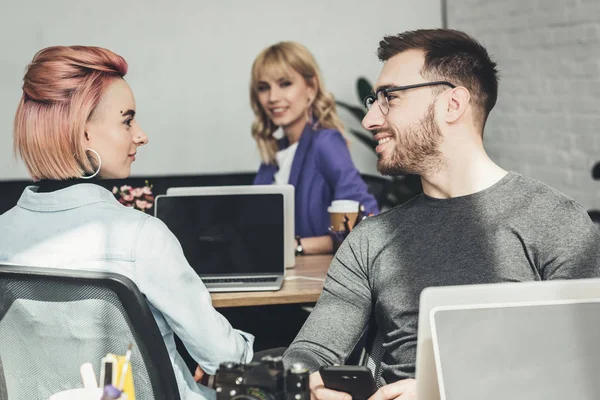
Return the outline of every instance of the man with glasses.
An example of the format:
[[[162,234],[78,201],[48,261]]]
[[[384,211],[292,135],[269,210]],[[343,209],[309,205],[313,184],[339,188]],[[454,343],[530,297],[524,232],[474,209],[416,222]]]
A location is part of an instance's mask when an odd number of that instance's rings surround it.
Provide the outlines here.
[[[306,323],[284,356],[284,363],[304,362],[312,372],[324,365],[343,364],[373,319],[383,339],[382,377],[387,384],[372,397],[377,400],[414,398],[414,383],[419,298],[421,291],[428,286],[596,277],[600,276],[600,235],[581,206],[557,191],[539,182],[502,169],[489,158],[483,146],[483,132],[488,115],[496,103],[498,82],[496,66],[483,46],[466,34],[455,30],[436,29],[414,31],[386,37],[380,43],[378,54],[384,64],[373,94],[364,101],[368,111],[362,125],[372,132],[377,142],[378,170],[385,175],[420,174],[424,192],[402,205],[362,222],[346,239],[332,261],[322,295]],[[350,400],[349,395],[324,388],[319,373],[315,371],[310,378],[313,398],[324,400]]]

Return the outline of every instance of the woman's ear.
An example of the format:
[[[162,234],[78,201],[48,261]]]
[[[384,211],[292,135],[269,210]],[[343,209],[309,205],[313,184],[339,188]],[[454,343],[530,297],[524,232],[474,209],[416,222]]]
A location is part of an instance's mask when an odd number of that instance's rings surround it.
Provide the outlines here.
[[[83,141],[86,146],[89,146],[90,142],[91,142],[90,137],[90,136],[87,129],[84,132]]]
[[[316,96],[318,89],[318,85],[317,78],[313,77],[307,80],[308,92],[309,98],[311,99],[311,103],[313,102],[316,97]]]
[[[85,122],[84,127],[84,131],[83,140],[86,145],[89,146],[95,137],[95,133],[99,130],[98,121],[95,116],[92,116]]]
[[[93,138],[95,138],[94,131],[93,127],[89,125],[91,124],[86,123],[84,133],[81,140],[83,148],[87,148],[94,147],[95,143],[93,142]]]
[[[84,143],[88,144],[90,141],[90,136],[89,132],[93,130],[92,116],[91,118],[90,116],[86,122],[85,121],[84,128]]]

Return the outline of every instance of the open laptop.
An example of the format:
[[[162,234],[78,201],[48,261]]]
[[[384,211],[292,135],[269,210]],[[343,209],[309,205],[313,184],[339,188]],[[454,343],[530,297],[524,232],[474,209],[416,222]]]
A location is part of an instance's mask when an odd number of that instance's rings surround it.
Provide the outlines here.
[[[435,308],[431,315],[433,341],[441,400],[458,399],[467,400],[485,399],[498,400],[517,397],[532,400],[563,399],[594,400],[600,398],[600,380],[596,377],[600,367],[600,298],[585,300],[570,300],[446,307]]]
[[[420,302],[416,370],[418,400],[452,400],[524,398],[531,399],[568,398],[587,399],[598,398],[600,382],[591,375],[600,367],[600,341],[597,336],[600,326],[600,279],[585,279],[455,286],[427,288],[422,292]],[[468,397],[473,393],[478,396],[481,392],[463,390],[495,388],[484,397]],[[508,342],[514,333],[524,340],[518,346],[521,351],[513,352],[516,341]],[[542,387],[547,388],[552,395],[537,397]],[[557,394],[567,388],[570,396],[562,397]],[[500,348],[497,343],[505,343],[507,348]],[[493,375],[485,374],[485,370],[493,370]],[[565,364],[568,358],[572,364]],[[527,381],[528,385],[518,386]],[[541,381],[545,386],[537,386]],[[540,345],[546,349],[535,348]]]
[[[180,195],[178,196],[215,194],[226,195],[230,194],[234,195],[249,194],[282,194],[284,198],[284,242],[286,246],[284,250],[285,264],[286,269],[295,267],[295,251],[296,247],[295,234],[295,194],[293,185],[247,185],[243,186],[238,186],[197,187],[176,187],[167,189],[166,195]]]
[[[293,187],[273,185],[268,192],[257,186],[185,188],[194,189],[186,193],[171,190],[155,198],[155,216],[163,221],[180,241],[184,253],[189,263],[202,279],[208,290],[212,292],[241,291],[266,291],[279,290],[283,283],[285,268],[286,243],[288,226],[285,204],[288,196],[293,196]],[[293,213],[292,215],[292,239],[293,237]]]

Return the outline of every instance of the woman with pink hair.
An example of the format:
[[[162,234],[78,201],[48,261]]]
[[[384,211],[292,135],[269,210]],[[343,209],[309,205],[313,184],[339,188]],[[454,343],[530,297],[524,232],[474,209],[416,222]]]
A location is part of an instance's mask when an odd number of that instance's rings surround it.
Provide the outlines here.
[[[220,363],[225,361],[248,362],[252,357],[253,336],[232,328],[228,321],[212,307],[210,295],[200,279],[188,263],[176,238],[160,220],[120,204],[109,191],[94,182],[91,178],[124,178],[128,176],[138,149],[148,143],[147,136],[135,120],[136,106],[132,91],[124,79],[128,66],[123,58],[104,48],[79,46],[61,47],[45,48],[35,55],[24,76],[23,91],[14,122],[14,148],[26,165],[34,181],[34,185],[27,187],[15,207],[0,216],[0,263],[69,269],[98,270],[122,274],[133,280],[147,299],[172,360],[182,399],[211,399],[216,396],[213,390],[197,384],[176,349],[174,334],[178,336],[203,371],[214,374]],[[40,322],[35,329],[62,333],[65,341],[72,340],[77,331],[70,328],[80,322],[68,320],[68,328],[51,316],[36,315]],[[38,352],[36,357],[44,357],[44,352]],[[51,373],[61,374],[61,367]]]

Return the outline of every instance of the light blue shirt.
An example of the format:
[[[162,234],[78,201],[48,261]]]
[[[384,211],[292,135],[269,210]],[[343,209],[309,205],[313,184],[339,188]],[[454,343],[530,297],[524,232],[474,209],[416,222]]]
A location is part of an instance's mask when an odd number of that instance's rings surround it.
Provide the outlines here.
[[[94,184],[79,184],[49,193],[37,193],[37,186],[27,187],[15,207],[0,216],[0,263],[69,269],[105,271],[122,274],[133,280],[147,299],[170,355],[182,399],[215,399],[213,390],[197,384],[176,349],[174,334],[178,335],[191,355],[207,374],[214,374],[220,363],[226,361],[249,362],[253,355],[252,347],[254,339],[252,335],[232,328],[228,321],[213,308],[209,292],[185,258],[179,242],[162,221],[136,210],[121,205],[108,190]]]

